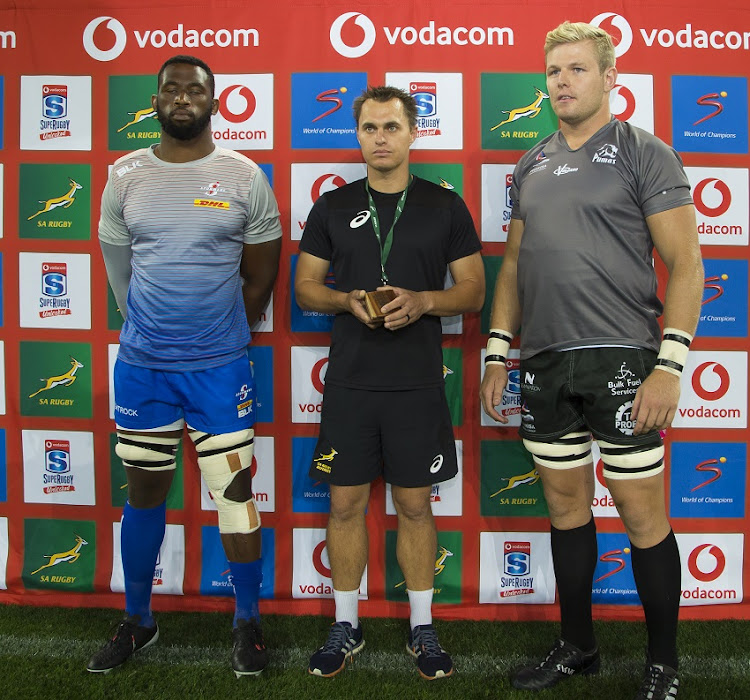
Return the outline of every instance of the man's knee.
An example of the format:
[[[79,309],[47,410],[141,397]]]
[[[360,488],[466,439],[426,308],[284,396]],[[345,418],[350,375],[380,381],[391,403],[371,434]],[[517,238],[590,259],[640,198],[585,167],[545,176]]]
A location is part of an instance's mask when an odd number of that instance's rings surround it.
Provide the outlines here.
[[[406,488],[393,486],[392,491],[393,503],[400,521],[402,519],[409,521],[421,521],[432,520],[431,497],[431,487]]]
[[[252,494],[251,467],[253,455],[254,431],[250,429],[220,434],[211,434],[191,429],[189,433],[196,447],[199,468],[216,504],[218,512],[219,531],[223,534],[247,534],[258,530],[261,524],[260,517]]]
[[[330,500],[330,512],[329,519],[335,522],[345,523],[364,518],[369,498],[370,488],[369,484],[358,486],[341,486],[331,485],[330,490],[331,495]]]

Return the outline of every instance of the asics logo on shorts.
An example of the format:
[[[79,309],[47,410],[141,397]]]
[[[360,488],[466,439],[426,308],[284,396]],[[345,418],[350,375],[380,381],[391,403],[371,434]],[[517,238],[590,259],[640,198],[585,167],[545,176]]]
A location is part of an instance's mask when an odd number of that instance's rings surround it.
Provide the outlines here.
[[[369,210],[364,210],[357,213],[355,217],[350,221],[350,228],[354,229],[358,228],[364,224],[369,220],[371,215]]]
[[[442,454],[438,454],[433,460],[429,470],[431,474],[435,474],[441,469],[443,464],[444,458]]]

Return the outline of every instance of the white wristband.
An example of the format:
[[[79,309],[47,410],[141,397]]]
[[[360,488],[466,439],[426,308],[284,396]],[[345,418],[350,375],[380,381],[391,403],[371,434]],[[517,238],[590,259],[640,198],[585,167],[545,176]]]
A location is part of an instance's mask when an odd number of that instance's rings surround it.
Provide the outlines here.
[[[656,362],[655,369],[659,369],[673,374],[679,377],[683,371],[693,336],[685,331],[673,328],[665,328],[663,334],[663,338]]]
[[[499,329],[491,329],[487,345],[487,349],[485,359],[485,365],[498,364],[505,364],[513,336],[510,332]]]

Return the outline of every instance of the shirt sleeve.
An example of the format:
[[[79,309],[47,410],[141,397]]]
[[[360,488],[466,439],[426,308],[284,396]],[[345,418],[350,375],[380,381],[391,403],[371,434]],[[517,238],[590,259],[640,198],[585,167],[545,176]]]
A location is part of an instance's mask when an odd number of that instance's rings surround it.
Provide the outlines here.
[[[450,263],[479,251],[482,247],[478,237],[472,217],[463,199],[457,195],[452,208],[451,229],[447,263]]]
[[[99,240],[115,246],[131,246],[131,236],[124,220],[122,208],[111,181],[108,180],[102,195],[98,233]]]
[[[638,159],[638,195],[644,216],[648,216],[681,206],[693,203],[688,179],[684,171],[682,160],[676,151],[659,139],[645,134],[642,143],[636,145]]]
[[[333,255],[331,238],[328,231],[327,216],[327,208],[324,195],[318,198],[314,204],[308,216],[299,246],[300,250],[321,259],[331,261]]]
[[[244,244],[257,244],[262,243],[280,238],[282,234],[279,211],[275,197],[264,172],[258,167],[252,182],[248,198],[248,216],[244,231]]]

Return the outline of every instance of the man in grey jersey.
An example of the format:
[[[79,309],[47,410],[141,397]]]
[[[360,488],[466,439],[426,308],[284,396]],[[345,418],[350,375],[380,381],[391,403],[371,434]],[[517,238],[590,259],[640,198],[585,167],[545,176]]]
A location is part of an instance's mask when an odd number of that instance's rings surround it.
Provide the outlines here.
[[[268,663],[257,607],[262,575],[260,517],[253,498],[251,476],[254,434],[254,383],[247,354],[250,329],[269,299],[278,268],[281,236],[278,207],[265,175],[251,159],[213,144],[210,121],[217,108],[212,71],[201,59],[180,54],[162,65],[152,103],[162,128],[160,143],[121,157],[113,167],[102,197],[99,237],[110,284],[125,319],[114,374],[115,410],[118,441],[116,449],[127,472],[128,498],[123,514],[120,543],[124,573],[126,614],[109,641],[91,657],[86,669],[105,674],[157,640],[159,631],[151,610],[152,579],[166,525],[166,499],[175,471],[175,454],[186,425],[196,449],[198,466],[217,506],[220,535],[229,564],[235,595],[232,666],[237,676],[259,674]]]
[[[591,510],[594,492],[591,450],[592,434],[599,446],[607,483],[631,541],[633,573],[646,618],[649,639],[646,672],[636,699],[674,699],[678,691],[676,637],[681,572],[678,548],[666,516],[661,431],[672,423],[680,393],[680,377],[698,320],[703,288],[703,273],[692,199],[679,155],[654,136],[611,117],[608,96],[616,82],[614,47],[608,34],[588,24],[565,22],[547,35],[545,46],[547,85],[551,105],[560,122],[560,129],[525,153],[514,171],[511,193],[513,204],[508,240],[495,290],[481,399],[485,411],[497,421],[508,422],[496,410],[507,382],[505,361],[515,332],[521,326],[522,437],[541,477],[550,514],[552,553],[561,609],[561,635],[542,662],[519,670],[512,678],[513,687],[540,691],[576,674],[596,673],[600,657],[593,631],[591,612],[592,579],[597,560],[596,530]],[[669,274],[664,305],[659,301],[651,254],[655,246]],[[663,334],[656,320],[664,312]]]

